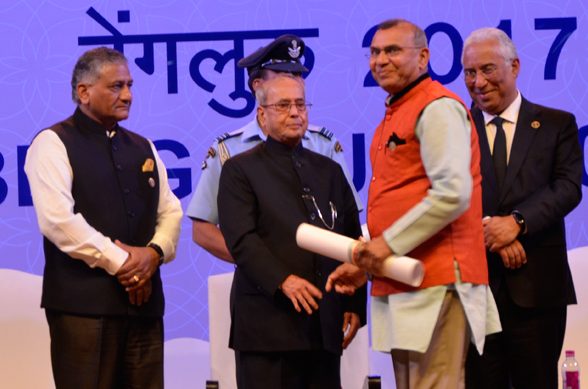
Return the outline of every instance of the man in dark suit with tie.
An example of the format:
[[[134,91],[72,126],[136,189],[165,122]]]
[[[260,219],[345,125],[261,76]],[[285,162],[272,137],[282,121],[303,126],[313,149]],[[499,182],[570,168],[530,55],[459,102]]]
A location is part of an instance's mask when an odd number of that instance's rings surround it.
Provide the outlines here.
[[[557,388],[557,363],[561,350],[565,332],[567,305],[577,303],[567,257],[564,217],[581,201],[582,153],[579,145],[577,125],[573,114],[531,103],[522,97],[515,84],[521,66],[514,45],[506,33],[494,28],[484,28],[473,32],[465,41],[462,59],[466,86],[473,100],[472,113],[480,141],[483,196],[484,234],[488,260],[490,284],[498,306],[503,332],[488,336],[482,357],[471,347],[466,368],[467,388],[511,388],[524,389]]]

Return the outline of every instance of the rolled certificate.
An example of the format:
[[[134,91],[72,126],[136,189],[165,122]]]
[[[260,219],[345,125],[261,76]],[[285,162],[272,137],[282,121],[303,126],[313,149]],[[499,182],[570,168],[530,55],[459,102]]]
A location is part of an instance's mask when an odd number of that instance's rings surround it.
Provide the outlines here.
[[[305,223],[301,223],[297,229],[296,236],[296,241],[299,247],[318,254],[344,262],[352,263],[353,250],[360,241]],[[393,255],[384,260],[382,271],[386,277],[415,287],[420,286],[424,277],[424,269],[421,262],[413,258],[405,256],[395,256]]]

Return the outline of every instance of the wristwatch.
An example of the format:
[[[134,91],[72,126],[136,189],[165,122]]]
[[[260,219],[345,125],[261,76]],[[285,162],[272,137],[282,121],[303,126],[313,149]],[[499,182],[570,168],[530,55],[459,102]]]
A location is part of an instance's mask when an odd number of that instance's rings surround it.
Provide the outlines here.
[[[164,260],[164,255],[163,251],[160,246],[154,243],[150,243],[146,246],[152,248],[158,254],[159,258],[158,262],[158,266],[160,266],[163,264]]]
[[[515,210],[514,209],[511,213],[515,221],[520,228],[519,236],[525,233],[526,231],[526,225],[525,220],[523,216],[519,211]]]

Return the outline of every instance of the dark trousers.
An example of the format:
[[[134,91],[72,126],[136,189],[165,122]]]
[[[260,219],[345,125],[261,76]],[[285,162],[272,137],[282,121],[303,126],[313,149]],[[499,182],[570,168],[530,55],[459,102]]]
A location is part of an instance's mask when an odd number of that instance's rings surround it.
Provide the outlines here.
[[[565,333],[567,310],[567,306],[550,308],[523,308],[518,306],[513,302],[505,288],[501,289],[495,296],[499,311],[503,332],[487,336],[483,356],[479,355],[474,347],[470,347],[466,364],[466,389],[558,389],[558,360],[561,353]]]
[[[321,350],[315,351],[267,352],[247,352],[239,351],[235,353],[236,363],[236,376],[238,389],[341,389],[340,374],[340,356]]]
[[[159,389],[163,388],[163,323],[161,318],[127,317],[95,317],[79,316],[50,311],[46,311],[51,341],[51,355],[53,375],[57,389]]]

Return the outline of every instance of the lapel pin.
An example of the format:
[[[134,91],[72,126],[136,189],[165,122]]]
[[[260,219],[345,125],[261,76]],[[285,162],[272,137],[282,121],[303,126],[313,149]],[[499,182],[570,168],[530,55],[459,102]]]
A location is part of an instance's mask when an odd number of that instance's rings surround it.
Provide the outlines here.
[[[152,177],[151,176],[148,180],[148,183],[150,187],[154,188],[156,184],[155,179]]]
[[[541,125],[541,123],[539,121],[535,120],[536,121],[532,121],[531,126],[534,129],[538,129]]]

